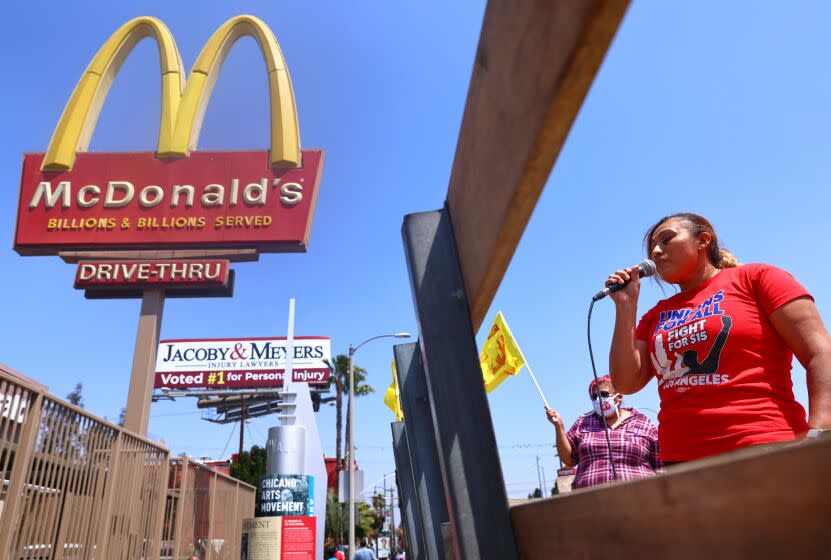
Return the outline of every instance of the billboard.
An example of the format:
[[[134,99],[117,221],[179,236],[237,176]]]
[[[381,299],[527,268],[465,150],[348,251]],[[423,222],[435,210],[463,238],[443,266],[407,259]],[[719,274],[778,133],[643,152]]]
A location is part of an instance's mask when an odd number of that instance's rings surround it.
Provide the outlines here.
[[[154,388],[188,389],[201,388],[224,389],[237,389],[282,386],[283,382],[287,352],[286,337],[263,338],[162,340],[158,347]],[[329,337],[309,336],[294,337],[294,348],[292,364],[294,381],[318,385],[328,384],[330,371],[325,362],[331,360],[331,347]]]
[[[82,76],[62,114],[45,154],[24,155],[14,248],[22,255],[46,255],[71,250],[101,250],[247,247],[265,252],[304,251],[307,246],[323,160],[323,151],[301,151],[295,101],[285,60],[270,28],[253,16],[236,16],[221,26],[206,43],[186,81],[180,55],[169,29],[157,18],[138,17],[123,25],[101,47]],[[241,36],[253,36],[262,53],[269,81],[271,150],[236,152],[195,152],[204,114],[214,85],[228,52]],[[158,46],[162,89],[158,150],[146,153],[85,153],[103,103],[120,67],[135,45],[144,37],[154,38]]]

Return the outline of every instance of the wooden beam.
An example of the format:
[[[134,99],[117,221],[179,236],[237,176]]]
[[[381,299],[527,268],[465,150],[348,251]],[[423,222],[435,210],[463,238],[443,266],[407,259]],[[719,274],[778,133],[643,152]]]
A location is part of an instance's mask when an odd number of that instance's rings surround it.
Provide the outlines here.
[[[831,518],[831,486],[827,467],[831,462],[831,441],[805,443],[773,449],[751,449],[675,468],[669,473],[652,478],[577,491],[558,497],[535,501],[512,508],[512,520],[519,553],[524,560],[559,558],[671,558],[675,559],[726,558],[816,558],[828,556],[829,522]]]
[[[450,179],[447,201],[468,296],[474,330],[478,330],[508,266],[545,183],[628,6],[628,0],[490,0],[487,6]]]

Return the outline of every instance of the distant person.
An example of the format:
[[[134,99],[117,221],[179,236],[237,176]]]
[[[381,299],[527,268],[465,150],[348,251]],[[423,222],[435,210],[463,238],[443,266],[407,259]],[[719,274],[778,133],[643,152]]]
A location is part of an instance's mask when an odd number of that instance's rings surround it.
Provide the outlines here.
[[[615,469],[619,481],[650,476],[662,467],[659,455],[657,428],[645,415],[633,408],[622,408],[622,397],[615,389],[609,376],[599,378],[599,388],[593,380],[589,387],[589,395],[594,410],[580,416],[566,433],[560,413],[546,406],[547,419],[555,426],[558,454],[565,465],[569,467],[577,466],[576,475],[572,483],[572,489],[582,488],[615,480],[609,462],[609,455],[603,423],[603,416],[608,427]]]
[[[361,541],[361,545],[359,549],[355,553],[354,560],[378,560],[375,555],[371,548],[368,547],[368,542],[366,538],[362,538]]]
[[[325,558],[327,560],[337,560],[337,557],[336,552],[334,548],[331,547],[326,549]]]
[[[741,265],[731,253],[720,246],[714,227],[703,217],[690,213],[680,213],[662,218],[647,231],[644,241],[649,257],[654,261],[661,280],[678,286],[680,292],[659,302],[643,316],[636,327],[640,280],[635,268],[617,271],[608,277],[606,285],[629,283],[611,296],[615,303],[616,319],[610,354],[610,373],[616,387],[627,394],[639,391],[655,376],[661,401],[659,436],[662,460],[672,463],[690,461],[754,445],[788,441],[803,437],[828,437],[831,420],[831,340],[810,294],[787,272],[766,264]],[[794,397],[791,371],[794,354],[807,371],[809,416]]]

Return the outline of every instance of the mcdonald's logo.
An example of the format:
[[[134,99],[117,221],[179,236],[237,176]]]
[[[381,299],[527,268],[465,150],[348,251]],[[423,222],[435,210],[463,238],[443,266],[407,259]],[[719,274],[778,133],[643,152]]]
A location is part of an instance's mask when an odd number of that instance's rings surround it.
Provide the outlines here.
[[[287,65],[273,33],[260,19],[245,14],[228,20],[207,40],[186,81],[183,64],[171,32],[158,18],[140,17],[123,24],[99,49],[78,82],[60,118],[45,154],[25,154],[14,247],[21,254],[54,254],[62,250],[81,249],[252,247],[264,251],[304,251],[307,245],[323,161],[323,150],[301,150],[296,107]],[[243,35],[254,38],[263,55],[268,76],[270,116],[270,151],[196,152],[204,114],[216,80],[229,51]],[[157,149],[151,153],[86,153],[102,106],[121,66],[136,44],[144,38],[153,38],[158,46],[161,77],[161,111]]]

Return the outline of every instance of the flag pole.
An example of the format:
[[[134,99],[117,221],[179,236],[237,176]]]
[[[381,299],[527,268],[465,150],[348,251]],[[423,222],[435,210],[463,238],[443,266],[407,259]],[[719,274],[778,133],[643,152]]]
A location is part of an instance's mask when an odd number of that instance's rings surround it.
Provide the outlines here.
[[[524,362],[527,369],[535,385],[538,392],[546,407],[550,409],[550,407],[538,383],[536,378],[533,373],[528,362],[523,353],[507,322],[504,318],[501,311],[497,313],[502,316],[502,321],[511,338],[514,342],[519,353]]]
[[[538,383],[536,378],[533,373],[527,361],[522,353],[520,348],[520,353],[523,358],[526,367],[546,407],[550,409],[550,407]]]

